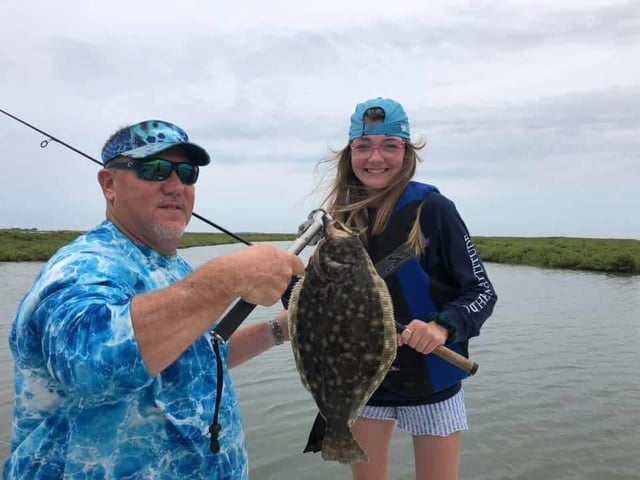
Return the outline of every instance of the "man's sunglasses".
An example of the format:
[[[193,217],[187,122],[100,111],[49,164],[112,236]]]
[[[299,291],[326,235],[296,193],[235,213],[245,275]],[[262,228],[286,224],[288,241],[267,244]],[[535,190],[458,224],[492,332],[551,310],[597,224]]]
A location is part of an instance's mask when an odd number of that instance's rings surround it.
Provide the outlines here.
[[[199,173],[199,166],[186,162],[182,162],[176,163],[163,159],[146,159],[142,160],[133,160],[123,163],[116,163],[111,165],[107,165],[106,168],[115,169],[134,170],[138,178],[149,181],[164,181],[168,179],[174,170],[183,184],[188,185],[193,185],[197,181]]]

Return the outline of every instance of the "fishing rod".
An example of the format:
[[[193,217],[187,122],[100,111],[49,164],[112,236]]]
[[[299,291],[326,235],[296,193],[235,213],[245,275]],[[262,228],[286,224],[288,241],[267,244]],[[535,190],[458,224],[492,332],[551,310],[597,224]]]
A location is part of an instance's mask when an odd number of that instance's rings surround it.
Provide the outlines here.
[[[56,142],[102,167],[103,163],[74,147],[50,134],[11,114],[0,108],[0,112],[20,123],[47,137],[47,138],[40,143],[40,148],[46,148],[51,141]],[[240,242],[246,245],[252,245],[251,243],[230,231],[198,214],[195,212],[191,212],[194,217],[239,241]]]
[[[306,222],[300,225],[298,238],[287,252],[297,255],[308,245],[314,245],[324,234],[324,226],[327,221],[331,220],[331,216],[322,209],[316,209],[310,213]],[[232,334],[253,310],[257,306],[240,299],[236,303],[218,323],[211,333],[212,338],[215,343],[226,342]],[[11,114],[0,108],[1,113],[47,137],[40,144],[41,148],[46,148],[52,140],[99,165],[104,166],[101,162],[61,140],[46,132]],[[478,368],[477,364],[444,347],[438,348],[435,354],[473,375]],[[252,243],[192,211],[193,216],[244,244],[251,247]],[[398,333],[403,330],[403,326],[399,324]]]
[[[226,342],[232,334],[254,309],[257,306],[240,299],[216,325],[212,332],[212,339],[217,343]],[[323,232],[324,223],[330,218],[324,210],[316,209],[310,213],[307,221],[300,226],[298,238],[290,248],[288,253],[298,254],[308,245],[317,241]],[[46,148],[51,140],[56,142],[103,167],[101,162],[65,142],[13,115],[1,109],[0,110],[3,114],[47,137],[40,144],[41,148]],[[252,243],[192,211],[193,216],[244,244],[251,247]]]
[[[223,380],[222,359],[220,351],[220,344],[227,341],[231,335],[249,315],[257,305],[239,299],[224,317],[218,322],[210,333],[213,347],[217,361],[216,376],[217,374],[216,393],[213,416],[213,420],[209,427],[211,452],[215,454],[219,452],[220,448],[219,437],[221,426],[218,422],[218,418],[223,386]],[[330,218],[324,210],[319,209],[312,211],[306,223],[300,226],[298,237],[288,251],[296,255],[300,253],[307,245],[316,241],[323,231],[325,222]],[[41,148],[45,148],[52,140],[103,167],[101,162],[61,140],[17,117],[1,109],[0,112],[20,123],[48,137],[40,143]],[[192,211],[193,216],[247,245],[251,245],[251,243]]]

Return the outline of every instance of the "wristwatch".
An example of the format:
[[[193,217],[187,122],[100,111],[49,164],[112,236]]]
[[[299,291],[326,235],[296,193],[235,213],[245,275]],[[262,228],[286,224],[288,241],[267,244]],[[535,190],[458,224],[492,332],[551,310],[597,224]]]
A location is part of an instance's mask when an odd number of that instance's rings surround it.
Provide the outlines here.
[[[275,340],[275,345],[280,345],[284,343],[284,334],[282,329],[277,319],[273,318],[274,319],[269,320],[269,326],[270,324],[272,334]]]

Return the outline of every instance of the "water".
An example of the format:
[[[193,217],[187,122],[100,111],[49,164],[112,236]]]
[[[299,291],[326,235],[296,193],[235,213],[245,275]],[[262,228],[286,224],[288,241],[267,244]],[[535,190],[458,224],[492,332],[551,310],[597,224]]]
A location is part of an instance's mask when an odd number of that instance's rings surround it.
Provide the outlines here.
[[[496,311],[471,345],[471,357],[481,365],[477,375],[464,382],[470,428],[462,437],[461,479],[478,480],[621,480],[640,479],[640,346],[640,276],[629,277],[488,264],[488,270],[500,298]],[[335,479],[351,478],[347,467],[322,461],[318,454],[301,454],[316,411],[310,395],[301,385],[288,344],[274,348],[231,371],[244,417],[252,479],[273,480],[282,478]],[[13,391],[11,358],[6,340],[16,306],[42,264],[36,263],[0,263],[0,464],[8,454]],[[392,445],[391,479],[413,479],[413,456],[410,436],[396,431]],[[195,266],[214,256],[241,248],[236,245],[187,249],[181,253]],[[279,307],[257,308],[246,322],[265,321],[277,313]]]

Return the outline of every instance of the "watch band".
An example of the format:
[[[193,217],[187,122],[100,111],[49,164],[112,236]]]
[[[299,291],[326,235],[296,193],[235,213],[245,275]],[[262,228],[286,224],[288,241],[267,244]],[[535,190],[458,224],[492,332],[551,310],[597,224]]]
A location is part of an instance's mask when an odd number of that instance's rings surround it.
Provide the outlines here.
[[[275,345],[280,345],[284,343],[284,334],[282,329],[277,319],[273,318],[274,319],[269,320],[269,326],[270,324],[272,334],[275,340]]]

